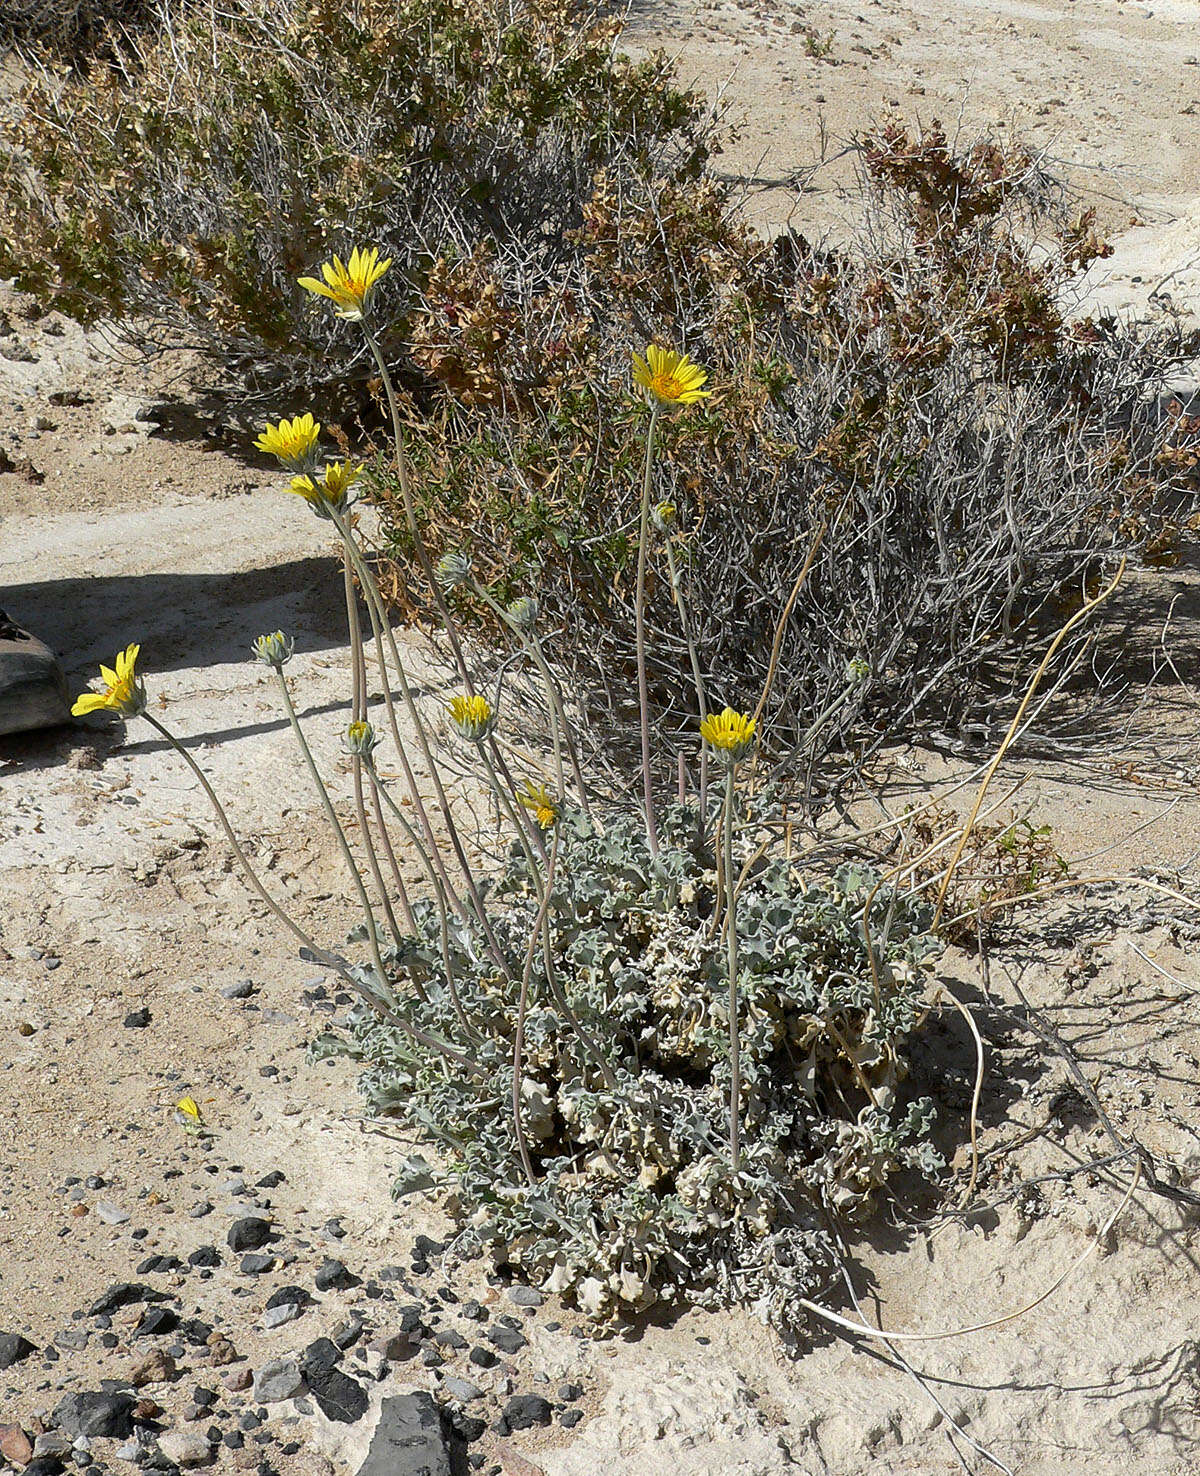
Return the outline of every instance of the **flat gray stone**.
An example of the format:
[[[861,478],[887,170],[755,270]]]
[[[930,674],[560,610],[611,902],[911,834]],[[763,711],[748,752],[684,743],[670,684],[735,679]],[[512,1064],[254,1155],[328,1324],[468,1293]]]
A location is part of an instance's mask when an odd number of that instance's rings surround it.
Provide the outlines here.
[[[194,1431],[182,1430],[171,1430],[157,1437],[159,1450],[174,1466],[189,1467],[207,1464],[212,1458],[212,1450],[206,1437]]]
[[[367,1454],[356,1476],[452,1476],[450,1445],[442,1414],[431,1395],[420,1392],[385,1399],[381,1406],[379,1419]]]
[[[484,1391],[469,1381],[454,1375],[448,1375],[443,1379],[441,1387],[454,1399],[464,1403],[468,1403],[483,1397]]]
[[[15,624],[0,610],[0,735],[59,725],[70,720],[68,691],[64,672],[54,653],[41,641]]]
[[[297,1396],[306,1390],[306,1382],[295,1359],[276,1359],[266,1364],[255,1373],[253,1381],[253,1396],[256,1402],[264,1404],[283,1401]]]

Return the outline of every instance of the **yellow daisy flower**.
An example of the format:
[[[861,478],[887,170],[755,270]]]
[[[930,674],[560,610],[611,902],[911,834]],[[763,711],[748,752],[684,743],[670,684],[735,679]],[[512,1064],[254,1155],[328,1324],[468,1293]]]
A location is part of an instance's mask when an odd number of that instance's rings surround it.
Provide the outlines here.
[[[175,1105],[176,1120],[184,1127],[194,1130],[203,1126],[203,1119],[199,1106],[190,1095],[180,1098]]]
[[[335,462],[326,466],[322,477],[315,481],[308,473],[294,477],[288,490],[292,493],[303,497],[317,516],[329,519],[331,511],[341,515],[347,509],[349,488],[360,478],[363,469],[361,464],[353,467],[350,462]]]
[[[321,425],[314,421],[311,412],[291,420],[283,419],[275,426],[268,424],[254,443],[256,448],[275,457],[287,468],[304,475],[314,469]]]
[[[447,708],[453,724],[461,737],[470,742],[481,743],[490,735],[495,723],[495,713],[487,699],[479,695],[470,696],[460,695],[450,701]]]
[[[754,718],[727,707],[719,714],[709,714],[700,724],[700,736],[719,757],[729,763],[737,763],[754,747],[756,723]]]
[[[644,359],[635,352],[632,356],[634,382],[665,404],[690,404],[710,395],[711,391],[702,388],[708,377],[707,372],[691,362],[687,356],[652,344],[647,349]]]
[[[518,795],[519,803],[533,815],[541,829],[548,830],[556,823],[559,815],[559,804],[549,792],[545,785],[535,785],[527,779],[524,792]]]
[[[71,710],[75,717],[103,709],[114,711],[124,718],[136,716],[145,711],[146,699],[144,687],[136,675],[135,666],[141,645],[133,643],[115,657],[115,670],[102,664],[100,670],[103,687],[100,692],[85,692],[77,698]]]
[[[298,279],[299,285],[315,295],[326,297],[333,302],[337,315],[346,320],[356,321],[361,319],[369,307],[376,285],[389,268],[391,257],[379,262],[379,249],[374,247],[364,251],[355,246],[348,263],[344,264],[338,256],[320,266],[324,282],[314,277],[302,277]]]

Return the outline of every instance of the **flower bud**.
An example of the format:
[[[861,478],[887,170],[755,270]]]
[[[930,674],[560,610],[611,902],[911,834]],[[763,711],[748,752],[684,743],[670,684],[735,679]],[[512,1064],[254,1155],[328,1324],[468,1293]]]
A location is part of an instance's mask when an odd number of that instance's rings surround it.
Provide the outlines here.
[[[344,746],[349,753],[368,759],[381,740],[370,723],[360,720],[349,723],[343,739]]]
[[[867,680],[870,675],[870,663],[863,657],[854,657],[847,661],[845,671],[847,680],[854,682],[861,682]]]
[[[656,530],[663,534],[670,531],[677,521],[677,510],[675,504],[665,501],[657,504],[651,511],[651,521]]]
[[[251,648],[257,660],[278,670],[291,659],[294,651],[294,640],[278,630],[257,637],[253,642]]]
[[[539,604],[536,598],[531,596],[522,596],[513,600],[507,607],[507,616],[514,626],[524,634],[530,634],[536,625],[539,614]]]
[[[467,556],[459,551],[451,550],[443,554],[435,567],[435,577],[442,591],[447,593],[469,582],[471,575],[471,563]]]

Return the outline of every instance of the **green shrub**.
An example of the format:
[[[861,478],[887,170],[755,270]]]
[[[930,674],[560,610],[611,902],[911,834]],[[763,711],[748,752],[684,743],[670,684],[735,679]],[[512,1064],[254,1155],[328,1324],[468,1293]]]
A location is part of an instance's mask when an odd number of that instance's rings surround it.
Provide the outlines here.
[[[664,849],[652,860],[640,817],[616,815],[601,835],[580,818],[565,816],[549,915],[558,985],[540,989],[525,1026],[522,1114],[538,1183],[526,1184],[512,1129],[513,1036],[521,978],[500,978],[480,938],[460,937],[450,956],[459,1005],[448,988],[438,919],[431,904],[421,905],[419,935],[403,939],[390,959],[409,990],[397,1008],[410,1022],[451,1042],[484,1069],[479,1078],[455,1071],[365,1004],[356,1007],[350,1036],[326,1036],[317,1051],[349,1051],[364,1062],[363,1087],[373,1110],[409,1122],[437,1150],[435,1163],[411,1159],[396,1182],[398,1194],[439,1184],[460,1226],[457,1254],[485,1253],[540,1286],[566,1294],[601,1323],[627,1319],[658,1300],[741,1301],[792,1338],[805,1321],[795,1297],[815,1293],[838,1258],[816,1205],[849,1222],[870,1210],[873,1192],[904,1165],[932,1174],[941,1163],[929,1139],[932,1105],[900,1096],[907,1037],[922,1016],[931,960],[938,951],[923,904],[901,898],[866,871],[840,870],[831,880],[803,884],[780,853],[754,867],[738,903],[744,1144],[740,1173],[731,1170],[728,1146],[728,991],[711,859],[694,850],[695,813],[675,808],[664,816]],[[514,961],[537,928],[536,881],[518,850],[495,887],[492,922]],[[558,1002],[560,994],[613,1073],[611,1088],[598,1081],[595,1064]],[[868,901],[877,983],[868,956],[863,914]]]

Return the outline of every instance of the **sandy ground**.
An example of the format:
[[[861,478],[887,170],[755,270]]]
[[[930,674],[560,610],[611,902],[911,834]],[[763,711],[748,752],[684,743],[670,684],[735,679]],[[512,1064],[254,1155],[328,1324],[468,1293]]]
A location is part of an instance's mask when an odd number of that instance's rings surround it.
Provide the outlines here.
[[[1200,1178],[1194,923],[1186,907],[1123,884],[1031,918],[992,945],[987,963],[950,954],[945,982],[975,1010],[989,1045],[977,1213],[923,1224],[924,1200],[898,1201],[854,1252],[860,1311],[832,1287],[831,1306],[906,1333],[942,1333],[1021,1311],[1100,1239],[1089,1261],[1038,1307],[977,1334],[891,1345],[830,1335],[794,1364],[748,1316],[687,1313],[600,1345],[577,1337],[560,1307],[530,1317],[528,1352],[490,1376],[489,1400],[543,1378],[580,1384],[583,1424],[483,1440],[487,1465],[511,1475],[846,1476],[995,1469],[955,1426],[1021,1476],[1182,1476],[1200,1468],[1200,1364],[1194,1326],[1194,1212],[1138,1184],[1114,1228],[1100,1236],[1134,1175],[1053,1046],[1022,1023],[1022,992],[1071,1048],[1118,1135],[1132,1133],[1187,1186]],[[333,982],[301,960],[243,888],[192,776],[157,736],[134,724],[126,733],[71,730],[0,741],[0,1327],[57,1349],[0,1374],[0,1420],[31,1424],[62,1396],[145,1356],[132,1321],[115,1316],[109,1335],[75,1314],[151,1254],[187,1256],[256,1208],[278,1222],[277,1265],[248,1280],[227,1252],[221,1268],[144,1275],[187,1312],[224,1331],[238,1358],[220,1365],[209,1345],[181,1344],[179,1380],[149,1390],[181,1427],[194,1382],[220,1387],[223,1418],[252,1407],[227,1381],[361,1313],[384,1335],[396,1313],[382,1267],[408,1263],[414,1234],[445,1234],[435,1206],[391,1202],[388,1171],[403,1146],[360,1120],[351,1065],[313,1061],[305,1048],[343,1008]],[[249,639],[278,625],[296,632],[295,690],[320,760],[346,790],[337,747],[347,670],[337,566],[324,530],[214,427],[161,410],[187,365],[161,364],[148,376],[65,323],[0,292],[0,443],[18,469],[0,476],[0,603],[61,651],[75,689],[125,642],[141,639],[155,710],[213,775],[269,884],[330,941],[350,923],[339,861],[290,752],[269,673],[246,659]],[[836,232],[845,215],[843,142],[874,115],[1018,127],[1062,160],[1112,228],[1138,220],[1108,265],[1114,305],[1138,308],[1167,275],[1181,311],[1196,303],[1200,218],[1192,201],[1200,100],[1189,6],[833,4],[821,9],[669,4],[634,12],[638,41],[663,40],[711,95],[738,65],[724,95],[743,131],[723,162],[751,179],[760,221]],[[1132,682],[1059,747],[1026,746],[1001,777],[1071,859],[1079,873],[1122,875],[1144,867],[1169,886],[1188,881],[1197,845],[1198,573],[1184,567],[1133,581],[1110,616],[1100,664],[1124,661]],[[217,1468],[318,1472],[355,1466],[364,1438],[288,1406],[272,1408],[269,1446],[218,1450]],[[944,1006],[918,1050],[917,1075],[942,1106],[945,1143],[964,1179],[974,1055],[960,1017]],[[296,1326],[262,1328],[268,1294],[291,1279],[307,1286],[324,1256],[337,1254],[367,1285],[323,1297]],[[894,807],[972,770],[976,753],[896,753],[883,790]],[[214,1136],[195,1141],[173,1123],[172,1102],[188,1091],[200,1102]],[[401,1361],[378,1388],[438,1387],[444,1371]],[[813,161],[824,128],[828,161],[794,198],[773,184]],[[479,1271],[457,1273],[453,1294],[496,1298]],[[441,679],[410,647],[431,703]],[[247,977],[254,993],[238,1001],[220,991]]]

